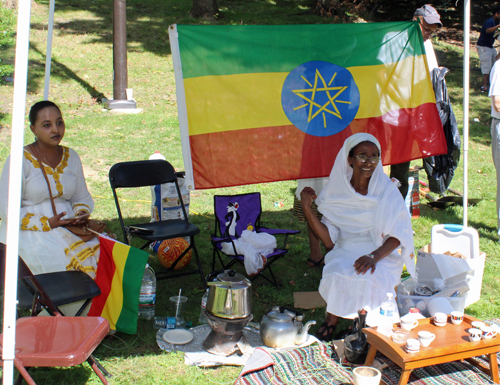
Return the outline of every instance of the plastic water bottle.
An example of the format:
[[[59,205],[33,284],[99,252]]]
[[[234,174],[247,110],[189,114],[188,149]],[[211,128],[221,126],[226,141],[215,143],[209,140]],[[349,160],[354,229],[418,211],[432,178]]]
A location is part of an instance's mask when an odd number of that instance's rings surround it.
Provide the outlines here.
[[[203,295],[201,301],[201,306],[200,310],[199,323],[201,324],[205,324],[207,323],[207,319],[205,314],[206,306],[208,298],[209,289],[206,289],[206,291]]]
[[[139,300],[139,317],[145,319],[149,320],[153,319],[155,313],[156,291],[156,279],[154,270],[146,263],[146,266],[141,285]]]
[[[386,298],[380,307],[380,312],[379,323],[377,331],[390,338],[392,334],[393,324],[395,320],[396,312],[396,303],[393,297],[393,293],[387,293]]]
[[[166,159],[158,150],[148,158],[150,159],[148,160],[166,160]]]

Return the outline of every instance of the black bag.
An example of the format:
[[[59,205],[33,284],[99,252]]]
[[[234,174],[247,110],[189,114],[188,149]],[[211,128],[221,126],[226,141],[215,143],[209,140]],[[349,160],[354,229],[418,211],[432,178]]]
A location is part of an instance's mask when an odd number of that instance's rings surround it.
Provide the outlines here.
[[[449,70],[443,67],[441,68],[436,68],[432,71],[431,76],[436,99],[436,105],[442,122],[447,145],[447,153],[442,155],[428,157],[423,159],[423,165],[429,181],[429,187],[432,192],[439,193],[445,192],[448,188],[453,178],[455,170],[459,164],[460,156],[461,141],[455,116],[452,109],[447,89],[447,86],[444,78]]]

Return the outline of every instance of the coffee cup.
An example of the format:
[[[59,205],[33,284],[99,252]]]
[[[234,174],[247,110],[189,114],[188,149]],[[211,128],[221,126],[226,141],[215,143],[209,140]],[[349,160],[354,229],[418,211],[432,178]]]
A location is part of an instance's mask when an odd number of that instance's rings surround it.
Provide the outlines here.
[[[401,327],[401,328],[406,330],[410,330],[418,326],[419,322],[413,318],[412,317],[406,318],[402,317],[400,321]]]
[[[473,321],[471,324],[473,328],[481,329],[486,326],[484,323],[485,322],[477,321]]]
[[[360,366],[353,369],[353,381],[354,385],[379,385],[381,380],[381,372],[375,368],[364,366]]]
[[[477,328],[472,328],[468,329],[469,336],[469,340],[472,342],[476,342],[481,340],[482,336],[482,330]]]
[[[418,339],[423,347],[428,347],[430,344],[435,338],[435,334],[432,333],[427,331],[419,331],[418,334]]]
[[[454,325],[458,325],[462,323],[464,315],[464,313],[459,311],[454,311],[452,312],[451,313],[451,320]]]
[[[443,324],[447,322],[447,314],[439,312],[437,312],[436,314],[435,312],[434,319],[435,323],[439,324]]]
[[[488,326],[484,326],[481,330],[482,330],[482,339],[489,339],[495,337],[497,333],[497,331],[492,328]]]
[[[406,348],[408,352],[418,352],[420,348],[420,341],[417,339],[411,338],[407,340],[406,344]]]

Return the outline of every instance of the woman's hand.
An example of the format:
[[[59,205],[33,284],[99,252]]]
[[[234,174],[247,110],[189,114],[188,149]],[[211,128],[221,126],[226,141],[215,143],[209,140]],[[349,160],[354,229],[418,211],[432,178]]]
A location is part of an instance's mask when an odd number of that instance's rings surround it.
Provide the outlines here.
[[[358,275],[360,274],[364,275],[365,273],[371,269],[371,273],[372,275],[375,271],[376,267],[376,261],[372,257],[365,255],[357,259],[353,265],[355,270]]]
[[[77,213],[75,218],[72,219],[76,220],[73,222],[73,224],[78,225],[86,225],[88,222],[90,214],[87,212],[82,210]]]
[[[309,187],[305,187],[301,192],[300,195],[301,199],[301,203],[303,207],[311,207],[312,203],[317,197],[317,196],[313,188]]]
[[[69,225],[74,224],[75,220],[75,218],[66,219],[62,219],[66,214],[65,210],[64,212],[63,212],[52,217],[48,219],[49,224],[52,229],[59,227],[63,227]]]

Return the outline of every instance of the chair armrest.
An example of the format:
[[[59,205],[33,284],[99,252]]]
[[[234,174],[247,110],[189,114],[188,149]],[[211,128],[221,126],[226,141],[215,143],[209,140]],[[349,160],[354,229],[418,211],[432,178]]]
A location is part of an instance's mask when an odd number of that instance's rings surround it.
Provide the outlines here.
[[[267,233],[271,235],[277,235],[282,234],[291,235],[300,233],[300,230],[279,229],[272,229],[264,227],[259,227],[255,229],[258,232],[262,232]]]
[[[233,240],[237,238],[227,237],[217,237],[213,235],[212,236],[212,241],[215,246],[219,248],[219,245],[221,251],[226,254],[228,254],[223,251],[222,250],[222,243],[229,243],[229,241],[232,245],[233,250],[234,254],[232,255],[239,255],[237,252],[236,247]]]
[[[219,237],[212,235],[211,238],[213,239],[211,239],[213,243],[230,242],[232,241],[232,238],[230,237]]]

